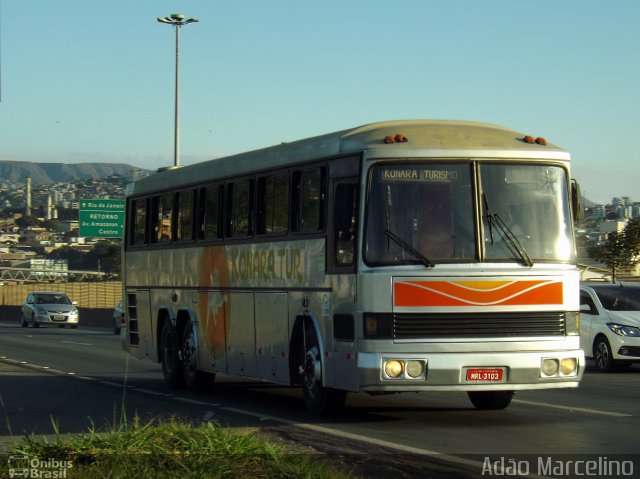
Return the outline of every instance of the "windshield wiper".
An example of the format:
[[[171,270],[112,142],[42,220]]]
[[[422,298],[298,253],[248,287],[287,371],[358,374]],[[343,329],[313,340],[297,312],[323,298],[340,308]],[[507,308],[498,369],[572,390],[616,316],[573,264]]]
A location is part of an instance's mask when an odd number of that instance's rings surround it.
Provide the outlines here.
[[[416,258],[420,260],[425,266],[430,268],[435,266],[434,263],[427,258],[403,239],[389,229],[385,229],[384,232],[387,236],[399,245],[406,251]]]
[[[520,258],[523,264],[528,267],[532,267],[534,263],[519,240],[513,232],[497,213],[491,213],[489,209],[487,198],[485,194],[483,194],[490,238],[492,244],[494,243],[493,232],[493,225],[495,225],[511,251]]]

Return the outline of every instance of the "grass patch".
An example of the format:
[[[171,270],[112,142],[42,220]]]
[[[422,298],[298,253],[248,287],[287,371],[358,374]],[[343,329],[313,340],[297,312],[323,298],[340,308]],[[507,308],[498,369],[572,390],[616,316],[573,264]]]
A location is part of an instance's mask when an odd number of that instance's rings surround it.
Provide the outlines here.
[[[28,436],[12,446],[11,457],[26,456],[45,462],[35,469],[49,473],[64,469],[64,475],[53,476],[45,474],[40,477],[92,478],[138,478],[179,479],[202,478],[275,478],[341,479],[355,476],[330,468],[313,455],[289,452],[283,447],[261,440],[253,433],[242,433],[232,432],[211,423],[194,426],[172,419],[161,423],[154,420],[142,425],[136,418],[131,425],[125,424],[100,433],[93,427],[86,433],[63,436],[53,424],[56,434],[53,440]]]

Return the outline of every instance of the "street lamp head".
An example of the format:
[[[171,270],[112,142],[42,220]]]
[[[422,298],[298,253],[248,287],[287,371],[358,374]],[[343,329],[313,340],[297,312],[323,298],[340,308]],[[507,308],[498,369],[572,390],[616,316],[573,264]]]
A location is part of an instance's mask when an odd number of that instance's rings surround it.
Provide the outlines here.
[[[172,25],[178,27],[189,24],[194,23],[199,21],[194,18],[190,18],[185,20],[185,15],[181,14],[174,13],[169,16],[165,17],[158,17],[157,20],[158,22]]]

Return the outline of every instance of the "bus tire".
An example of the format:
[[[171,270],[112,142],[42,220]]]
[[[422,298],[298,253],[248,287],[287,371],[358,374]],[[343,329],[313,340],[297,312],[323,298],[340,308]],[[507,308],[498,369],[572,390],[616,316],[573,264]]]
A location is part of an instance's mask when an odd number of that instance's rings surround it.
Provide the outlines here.
[[[477,410],[499,410],[508,407],[514,395],[514,391],[469,391],[468,394],[470,400]]]
[[[341,409],[344,404],[346,397],[346,391],[323,386],[322,381],[322,367],[320,350],[316,334],[310,324],[306,344],[307,348],[301,368],[303,396],[306,410],[313,415],[325,415],[337,412]]]
[[[179,388],[184,386],[184,381],[183,372],[179,355],[179,344],[178,335],[176,329],[170,321],[166,320],[164,323],[161,334],[161,361],[164,380],[167,385],[172,388]]]
[[[185,386],[189,389],[196,392],[206,392],[211,388],[215,380],[215,374],[203,371],[198,369],[198,345],[194,322],[188,321],[183,330],[180,353],[181,367]]]

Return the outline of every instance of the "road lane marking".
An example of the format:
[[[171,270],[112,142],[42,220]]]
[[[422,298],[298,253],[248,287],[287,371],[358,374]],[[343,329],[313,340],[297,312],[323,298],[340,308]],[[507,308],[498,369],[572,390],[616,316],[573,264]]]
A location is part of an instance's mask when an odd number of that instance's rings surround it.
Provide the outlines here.
[[[128,387],[123,383],[119,383],[106,380],[100,380],[99,382],[102,384],[112,386],[119,387],[117,388],[124,387]]]
[[[78,342],[74,341],[60,340],[61,343],[71,344],[89,346],[93,346],[93,344],[89,343]]]
[[[133,386],[132,389],[138,392],[140,392],[146,394],[165,397],[169,397],[173,395],[165,393],[164,393],[144,388],[141,388]]]
[[[573,412],[580,412],[590,414],[594,414],[620,418],[627,417],[632,417],[631,414],[612,412],[613,411],[605,411],[587,408],[568,406],[559,405],[547,403],[525,400],[515,399],[511,402],[535,406],[551,408],[556,409],[565,410]]]
[[[190,404],[198,405],[203,406],[211,406],[211,403],[192,399],[183,397],[173,397],[174,400]]]

